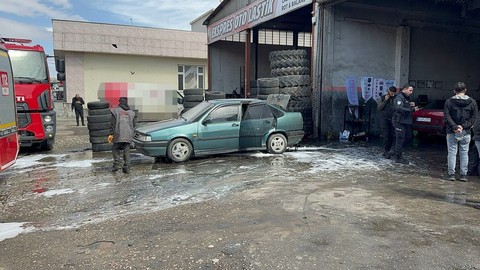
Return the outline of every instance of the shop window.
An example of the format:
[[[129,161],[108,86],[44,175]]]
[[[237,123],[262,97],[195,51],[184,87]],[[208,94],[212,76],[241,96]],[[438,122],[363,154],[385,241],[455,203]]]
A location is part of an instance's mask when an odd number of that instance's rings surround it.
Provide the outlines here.
[[[195,88],[199,88],[204,89],[204,80],[205,76],[204,71],[204,66],[182,65],[178,65],[178,89],[181,90]]]

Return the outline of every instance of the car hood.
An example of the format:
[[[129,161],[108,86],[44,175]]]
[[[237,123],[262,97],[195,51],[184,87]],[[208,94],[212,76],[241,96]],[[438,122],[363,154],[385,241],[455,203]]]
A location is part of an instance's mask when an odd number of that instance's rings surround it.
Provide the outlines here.
[[[162,129],[170,128],[185,125],[189,123],[189,122],[183,119],[167,119],[169,120],[165,120],[152,123],[143,126],[135,129],[137,130],[137,131],[144,134],[148,134]]]

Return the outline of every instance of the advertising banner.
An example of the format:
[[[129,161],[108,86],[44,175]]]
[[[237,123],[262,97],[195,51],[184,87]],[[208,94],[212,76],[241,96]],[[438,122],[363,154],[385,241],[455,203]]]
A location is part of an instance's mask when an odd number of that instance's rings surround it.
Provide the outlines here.
[[[227,37],[253,27],[264,22],[288,13],[312,3],[312,0],[258,0],[243,8],[208,26],[208,42],[209,44]]]

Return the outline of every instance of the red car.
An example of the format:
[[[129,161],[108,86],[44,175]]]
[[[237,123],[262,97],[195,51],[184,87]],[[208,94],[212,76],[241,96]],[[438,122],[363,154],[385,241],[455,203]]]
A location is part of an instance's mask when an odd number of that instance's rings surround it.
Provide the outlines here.
[[[435,100],[430,102],[424,107],[417,111],[413,113],[413,124],[412,129],[417,132],[418,136],[429,135],[445,135],[445,123],[443,122],[444,114],[444,108],[445,100]]]

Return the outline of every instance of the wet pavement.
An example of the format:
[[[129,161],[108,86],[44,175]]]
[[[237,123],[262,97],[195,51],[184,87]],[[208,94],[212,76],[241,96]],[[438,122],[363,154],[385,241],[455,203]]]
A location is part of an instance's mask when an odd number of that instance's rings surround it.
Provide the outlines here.
[[[406,155],[411,165],[398,165],[380,156],[381,149],[375,142],[350,144],[326,143],[319,145],[305,145],[280,155],[272,155],[260,152],[241,153],[194,159],[182,164],[158,163],[152,158],[133,152],[132,174],[126,175],[121,172],[111,173],[112,160],[110,152],[91,153],[86,127],[76,127],[72,119],[60,119],[57,142],[52,152],[22,152],[16,165],[0,175],[0,270],[21,269],[480,269],[480,179],[472,176],[467,183],[441,180],[446,168],[446,150],[442,140],[429,146],[419,145],[409,149]]]

